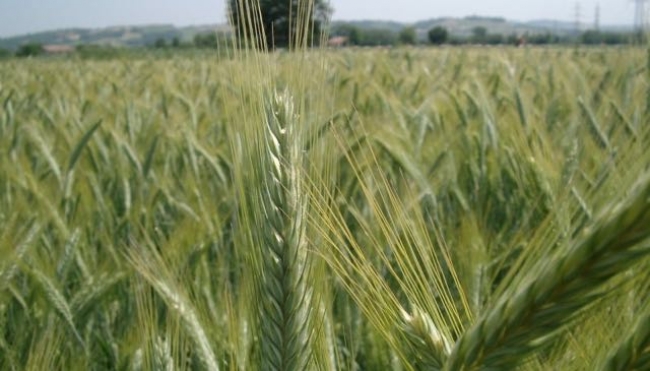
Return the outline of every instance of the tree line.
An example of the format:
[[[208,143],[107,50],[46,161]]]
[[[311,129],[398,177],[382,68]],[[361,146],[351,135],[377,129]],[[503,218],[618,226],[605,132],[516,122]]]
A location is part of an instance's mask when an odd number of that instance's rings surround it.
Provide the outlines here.
[[[364,29],[348,24],[341,24],[332,29],[332,35],[341,37],[345,37],[347,46],[382,46],[405,45],[441,45],[445,44],[452,45],[474,44],[487,45],[523,45],[527,44],[536,45],[569,44],[598,45],[619,45],[642,41],[642,36],[631,32],[609,32],[593,30],[589,30],[573,35],[560,35],[549,32],[537,33],[510,34],[490,33],[486,27],[474,27],[468,36],[454,36],[447,28],[440,26],[434,27],[425,32],[419,31],[412,27],[406,27],[399,31],[384,28]]]
[[[228,48],[232,43],[230,34],[223,32],[207,32],[197,34],[190,40],[183,40],[178,37],[167,38],[159,37],[153,42],[140,48],[130,47],[118,47],[109,45],[93,44],[80,44],[73,46],[68,54],[76,54],[82,57],[109,58],[122,55],[133,54],[133,52],[141,52],[147,49],[154,50],[163,50],[171,52],[185,50],[214,50]],[[14,57],[20,58],[41,56],[47,53],[46,47],[41,43],[35,42],[31,42],[22,45],[12,52],[12,50],[0,48],[0,59],[4,59]]]
[[[641,40],[642,36],[629,33],[602,32],[595,30],[591,30],[572,36],[562,36],[550,33],[506,34],[491,33],[484,27],[474,27],[469,36],[453,36],[446,27],[436,26],[425,32],[411,27],[405,27],[399,31],[379,28],[360,28],[353,25],[343,24],[326,29],[333,10],[325,0],[314,0],[312,6],[306,6],[306,0],[259,0],[259,7],[254,12],[260,16],[260,22],[251,25],[249,18],[242,16],[254,11],[251,7],[252,0],[229,0],[227,6],[233,33],[222,33],[212,32],[195,35],[191,41],[182,41],[179,37],[157,39],[147,47],[159,49],[197,48],[202,49],[222,49],[232,45],[271,50],[277,48],[287,48],[293,45],[310,46],[319,46],[321,31],[328,31],[329,35],[345,38],[345,45],[354,46],[382,46],[428,44],[434,45],[451,44],[517,45],[530,44],[537,45],[578,43],[592,45],[606,44],[611,45],[624,44]],[[28,43],[20,47],[14,52],[0,48],[0,58],[37,56],[45,52],[43,45],[36,43]],[[115,48],[90,45],[81,45],[76,48],[78,53],[84,55],[110,55],[115,53]],[[265,41],[258,36],[261,31],[266,37]]]

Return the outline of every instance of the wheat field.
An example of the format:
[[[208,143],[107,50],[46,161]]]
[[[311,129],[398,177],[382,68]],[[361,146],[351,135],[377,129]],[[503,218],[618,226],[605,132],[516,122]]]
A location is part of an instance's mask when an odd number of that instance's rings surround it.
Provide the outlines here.
[[[171,57],[88,61],[71,58],[0,61],[0,370],[649,370],[650,362],[650,54],[645,48],[468,48],[412,48],[261,53],[247,51],[231,57]]]

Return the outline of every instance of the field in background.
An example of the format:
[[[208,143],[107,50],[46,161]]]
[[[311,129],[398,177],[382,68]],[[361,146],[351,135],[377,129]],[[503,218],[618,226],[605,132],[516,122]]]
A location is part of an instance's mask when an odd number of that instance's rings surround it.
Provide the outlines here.
[[[444,48],[324,52],[301,54],[278,53],[252,63],[206,57],[107,61],[48,60],[11,60],[0,63],[0,370],[165,369],[327,369],[331,370],[434,369],[616,370],[645,368],[650,360],[650,323],[648,237],[650,233],[650,55],[642,48],[590,49],[553,49]],[[269,275],[282,252],[263,249],[283,241],[283,230],[297,252],[287,260],[291,289],[267,305],[280,307],[293,299],[290,327],[299,335],[288,341],[309,356],[283,356],[295,364],[273,364],[267,356],[285,349],[263,341],[277,329],[265,327],[263,299],[277,294]],[[265,81],[261,62],[273,75]]]

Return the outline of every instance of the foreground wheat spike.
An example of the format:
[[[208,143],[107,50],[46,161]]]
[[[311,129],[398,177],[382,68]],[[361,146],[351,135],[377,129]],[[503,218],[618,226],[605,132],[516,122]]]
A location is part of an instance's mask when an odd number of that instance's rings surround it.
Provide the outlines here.
[[[301,189],[300,173],[302,168],[301,153],[297,122],[291,97],[286,92],[275,94],[266,101],[265,114],[264,149],[263,158],[266,163],[262,168],[265,172],[261,177],[260,191],[256,195],[263,214],[257,222],[257,226],[262,249],[260,258],[262,266],[262,273],[259,278],[260,293],[261,357],[261,367],[265,370],[302,370],[308,367],[309,359],[309,292],[306,281],[309,273],[305,249],[305,224],[306,200]]]
[[[551,340],[555,334],[584,308],[592,302],[602,284],[610,278],[624,271],[637,261],[640,256],[649,252],[649,248],[632,249],[650,236],[650,179],[645,175],[626,200],[606,210],[596,218],[593,225],[580,233],[571,245],[541,260],[498,298],[494,304],[457,342],[445,366],[445,370],[480,370],[512,368],[533,350]]]

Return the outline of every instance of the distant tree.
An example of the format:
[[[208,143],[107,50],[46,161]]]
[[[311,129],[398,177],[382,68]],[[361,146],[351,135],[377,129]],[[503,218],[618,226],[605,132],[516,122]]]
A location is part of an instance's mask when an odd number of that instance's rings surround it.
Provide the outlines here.
[[[352,45],[361,45],[362,43],[363,36],[361,30],[357,27],[351,27],[348,36],[348,42]]]
[[[417,43],[417,34],[415,28],[411,27],[407,27],[401,30],[399,34],[399,40],[401,44],[409,45],[413,45]]]
[[[491,45],[496,45],[503,44],[505,40],[504,36],[500,34],[490,34],[486,35],[483,42],[486,44]]]
[[[11,51],[8,50],[3,48],[0,48],[0,59],[5,59],[11,57]]]
[[[585,44],[590,45],[600,44],[601,40],[601,35],[599,31],[593,30],[590,30],[583,32],[580,37],[580,39],[581,43]]]
[[[331,31],[331,36],[340,36],[348,38],[348,44],[353,45],[362,45],[363,41],[363,32],[356,26],[349,24],[341,24],[334,27]]]
[[[624,44],[631,42],[629,41],[636,42],[640,41],[635,38],[640,37],[636,34],[624,34],[609,32],[602,32],[595,30],[590,30],[583,32],[580,36],[580,42],[587,45],[592,45],[605,44],[609,45]]]
[[[602,42],[605,44],[610,45],[625,44],[629,42],[630,40],[630,36],[622,33],[609,32],[605,32],[603,33],[602,34]]]
[[[363,30],[361,44],[359,45],[368,46],[390,46],[396,44],[398,39],[396,33],[389,29],[376,28],[374,29],[369,29]]]
[[[636,44],[645,44],[647,40],[647,36],[645,32],[640,30],[635,32],[631,35],[630,41]]]
[[[450,36],[448,40],[448,44],[456,46],[466,44],[468,41],[468,39],[463,37],[454,36]]]
[[[181,46],[181,43],[179,38],[178,37],[174,37],[172,40],[171,45],[172,47],[177,48]]]
[[[487,28],[481,26],[477,26],[472,29],[472,40],[475,42],[480,42],[478,43],[484,42],[488,34]]]
[[[505,42],[506,44],[511,45],[519,46],[520,45],[523,38],[523,37],[518,36],[516,33],[511,33],[506,37]]]
[[[129,49],[117,47],[109,45],[80,44],[76,48],[76,54],[83,59],[102,60],[109,60],[125,55]]]
[[[430,43],[435,45],[439,45],[443,44],[448,41],[449,35],[448,31],[445,27],[438,26],[433,28],[428,32],[428,38]]]
[[[165,39],[163,38],[159,38],[155,41],[154,46],[156,48],[163,48],[167,47],[167,43]]]
[[[559,41],[558,37],[552,34],[547,32],[548,33],[543,33],[530,35],[527,37],[527,41],[531,44],[538,45],[544,45],[557,43]]]
[[[328,20],[331,14],[331,8],[326,0],[314,0],[310,14],[306,14],[306,8],[307,0],[259,0],[259,8],[261,16],[262,29],[266,38],[266,48],[271,49],[278,47],[287,47],[296,42],[298,31],[297,22],[310,25],[311,32],[307,41],[310,45],[318,42],[323,24]],[[238,37],[256,42],[253,46],[262,49],[264,46],[256,32],[250,30],[250,26],[247,22],[247,16],[241,12],[250,12],[253,0],[228,0],[230,17],[233,28],[237,30]]]
[[[218,48],[218,40],[216,32],[210,32],[203,34],[195,34],[193,41],[195,46],[199,48]]]
[[[28,57],[37,56],[41,54],[43,54],[44,50],[42,44],[38,43],[28,43],[20,46],[18,50],[16,52],[16,56],[19,57]]]

